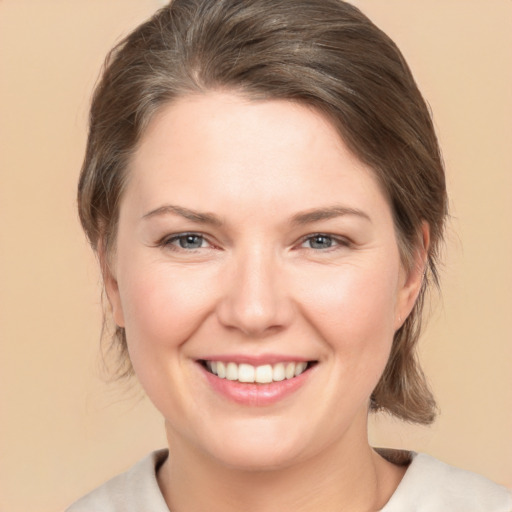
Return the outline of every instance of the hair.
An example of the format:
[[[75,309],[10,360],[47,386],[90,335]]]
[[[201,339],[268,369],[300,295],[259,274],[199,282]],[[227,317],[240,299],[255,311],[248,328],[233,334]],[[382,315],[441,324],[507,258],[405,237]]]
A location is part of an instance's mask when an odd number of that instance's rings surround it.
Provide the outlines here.
[[[157,111],[181,97],[220,90],[233,92],[255,100],[279,99],[293,101],[310,107],[328,117],[352,152],[372,169],[391,206],[403,266],[410,269],[421,241],[422,225],[428,222],[430,234],[425,274],[419,296],[411,313],[395,334],[388,363],[371,397],[370,410],[381,409],[409,422],[430,424],[436,416],[436,404],[416,357],[415,349],[420,333],[425,294],[431,284],[438,285],[437,263],[447,210],[447,202],[443,163],[429,110],[400,51],[390,39],[354,6],[340,0],[174,0],[130,34],[109,53],[93,96],[86,152],[78,186],[78,206],[81,223],[94,250],[110,254],[114,251],[120,203],[130,161],[147,126]],[[124,329],[116,326],[112,342],[120,356],[119,377],[132,375]]]

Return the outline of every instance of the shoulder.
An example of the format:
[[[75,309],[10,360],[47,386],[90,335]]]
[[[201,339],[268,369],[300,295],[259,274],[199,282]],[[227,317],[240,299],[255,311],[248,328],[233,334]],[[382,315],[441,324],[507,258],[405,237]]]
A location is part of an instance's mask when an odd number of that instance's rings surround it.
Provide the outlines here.
[[[134,512],[142,510],[150,510],[154,512],[169,512],[159,488],[156,475],[158,469],[168,456],[168,450],[160,450],[151,453],[126,472],[115,477],[83,497],[69,507],[65,512]]]
[[[425,454],[413,454],[411,463],[405,474],[404,478],[388,503],[380,512],[403,512],[407,511],[428,512],[438,512],[442,510],[446,512],[512,512],[512,494],[510,490],[494,483],[482,476],[474,473],[453,467]]]

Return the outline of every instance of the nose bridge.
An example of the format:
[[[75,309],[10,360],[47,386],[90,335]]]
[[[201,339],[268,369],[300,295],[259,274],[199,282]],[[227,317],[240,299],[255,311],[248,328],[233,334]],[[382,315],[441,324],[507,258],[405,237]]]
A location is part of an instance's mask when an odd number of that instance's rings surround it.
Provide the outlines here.
[[[291,313],[291,306],[287,293],[282,270],[278,256],[271,249],[255,244],[250,247],[236,251],[233,262],[233,266],[226,284],[226,294],[219,308],[220,320],[224,325],[238,329],[249,335],[260,335],[284,327],[289,322]]]

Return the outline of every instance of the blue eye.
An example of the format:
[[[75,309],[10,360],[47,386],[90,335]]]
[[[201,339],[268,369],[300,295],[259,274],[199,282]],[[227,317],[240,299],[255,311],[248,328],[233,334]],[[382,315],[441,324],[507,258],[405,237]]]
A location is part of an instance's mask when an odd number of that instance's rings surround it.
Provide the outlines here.
[[[346,246],[350,244],[346,240],[337,238],[330,235],[320,233],[308,237],[303,241],[302,246],[316,250],[323,250],[332,248],[338,246]]]
[[[203,236],[192,233],[187,234],[183,234],[175,236],[169,239],[165,243],[165,245],[172,246],[177,246],[182,249],[189,250],[199,249],[205,245],[202,245],[206,242]]]
[[[305,242],[309,242],[310,247],[314,249],[325,249],[330,248],[333,244],[333,238],[325,235],[316,235],[310,238]]]

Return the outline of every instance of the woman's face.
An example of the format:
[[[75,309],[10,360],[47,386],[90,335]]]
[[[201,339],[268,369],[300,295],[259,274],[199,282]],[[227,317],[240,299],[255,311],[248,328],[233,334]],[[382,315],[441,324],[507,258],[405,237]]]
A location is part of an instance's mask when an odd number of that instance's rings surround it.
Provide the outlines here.
[[[312,457],[328,449],[366,443],[366,421],[369,398],[387,362],[394,333],[411,310],[420,284],[419,272],[406,274],[401,264],[390,208],[372,173],[349,152],[333,127],[318,112],[287,101],[252,102],[233,94],[212,93],[184,98],[164,108],[151,122],[134,157],[121,205],[116,249],[106,284],[116,323],[126,329],[130,359],[143,387],[165,418],[170,442],[231,466],[250,468],[279,467]]]

